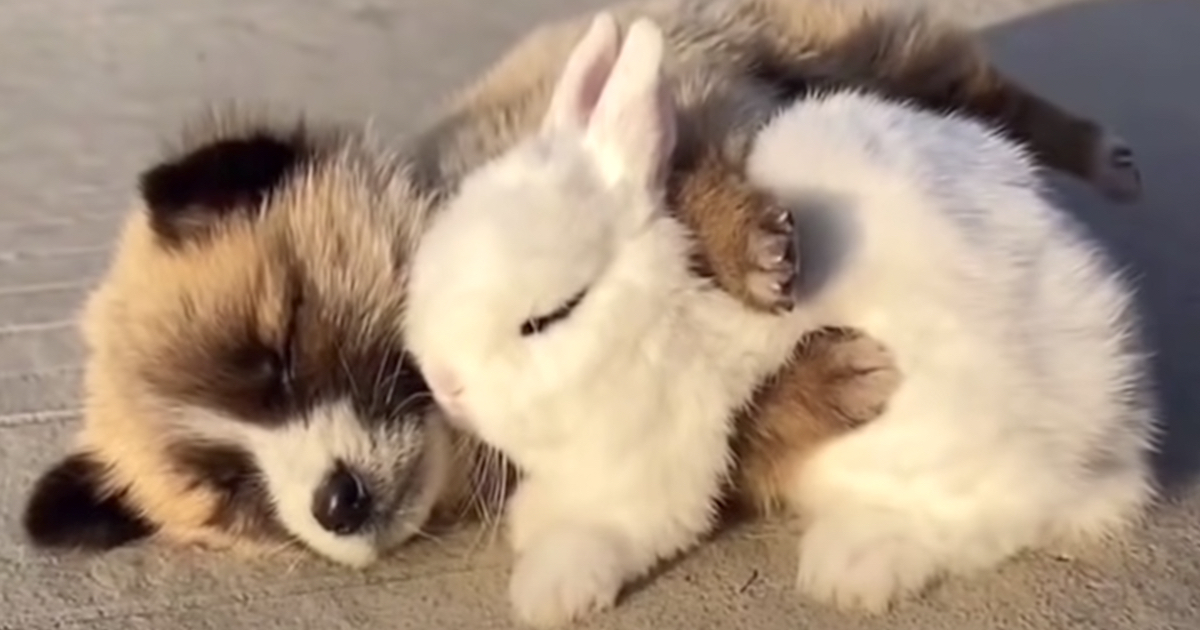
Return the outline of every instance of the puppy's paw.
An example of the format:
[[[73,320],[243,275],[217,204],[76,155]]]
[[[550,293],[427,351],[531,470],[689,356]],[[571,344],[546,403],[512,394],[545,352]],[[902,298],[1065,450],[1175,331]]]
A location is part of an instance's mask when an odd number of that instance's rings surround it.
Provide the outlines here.
[[[920,592],[937,576],[938,567],[933,556],[901,528],[889,527],[887,516],[881,519],[865,514],[858,519],[817,518],[802,536],[796,586],[799,592],[820,602],[843,609],[879,613],[885,612],[898,598]]]
[[[764,198],[761,216],[757,225],[750,231],[746,245],[746,286],[753,301],[761,308],[776,312],[789,310],[794,306],[797,275],[797,251],[794,235],[794,222],[790,211]]]
[[[515,615],[520,622],[538,628],[560,627],[588,615],[612,608],[625,582],[622,560],[624,553],[619,540],[601,531],[581,528],[556,530],[532,543],[518,559],[510,581],[509,596]]]
[[[860,331],[848,329],[826,329],[813,334],[806,342],[801,360],[813,371],[807,378],[820,385],[820,391],[826,396],[827,403],[848,426],[857,426],[878,418],[901,383],[901,375],[890,349],[874,338]]]
[[[1126,142],[1111,132],[1103,131],[1094,151],[1090,176],[1092,183],[1102,194],[1117,202],[1132,202],[1141,197],[1143,187],[1140,171],[1132,150]]]

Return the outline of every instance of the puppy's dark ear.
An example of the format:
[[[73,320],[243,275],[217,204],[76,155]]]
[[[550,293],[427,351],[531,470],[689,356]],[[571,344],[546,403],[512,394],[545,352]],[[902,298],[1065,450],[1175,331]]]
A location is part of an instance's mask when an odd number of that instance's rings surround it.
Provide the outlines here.
[[[208,234],[212,228],[235,213],[252,215],[260,211],[263,201],[303,167],[312,156],[314,147],[302,126],[283,131],[260,128],[214,138],[145,171],[139,176],[139,191],[149,211],[151,227],[168,245],[176,245]]]
[[[69,456],[44,473],[36,483],[23,514],[23,526],[31,541],[39,547],[66,549],[107,550],[140,540],[153,534],[156,528],[141,516],[129,504],[123,492],[112,492],[104,486],[104,466],[90,455],[80,453]]]

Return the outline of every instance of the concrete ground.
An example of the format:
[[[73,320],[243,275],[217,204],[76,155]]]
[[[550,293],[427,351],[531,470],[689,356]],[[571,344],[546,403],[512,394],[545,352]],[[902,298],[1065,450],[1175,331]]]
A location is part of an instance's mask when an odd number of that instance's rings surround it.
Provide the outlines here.
[[[103,265],[136,170],[155,152],[156,142],[205,99],[236,97],[305,104],[311,111],[351,119],[374,115],[389,131],[411,129],[445,91],[475,72],[534,21],[599,4],[597,0],[283,0],[180,2],[141,0],[14,0],[0,4],[0,455],[0,629],[94,628],[107,630],[509,628],[504,600],[504,555],[465,539],[415,545],[400,557],[360,574],[313,561],[244,563],[220,556],[142,548],[98,558],[51,558],[32,552],[21,540],[16,514],[34,476],[62,450],[77,419],[80,353],[71,319]],[[870,620],[809,605],[790,591],[795,545],[787,532],[769,528],[736,532],[699,551],[589,628],[905,629],[1091,628],[1151,630],[1200,627],[1200,494],[1188,481],[1200,460],[1200,196],[1194,192],[1200,175],[1200,6],[1197,0],[943,0],[979,25],[1002,65],[1048,95],[1121,129],[1139,153],[1148,191],[1137,207],[1114,207],[1070,186],[1067,197],[1139,275],[1151,323],[1169,426],[1162,466],[1173,495],[1126,547],[1090,559],[1030,557],[973,579],[958,579],[884,617]]]

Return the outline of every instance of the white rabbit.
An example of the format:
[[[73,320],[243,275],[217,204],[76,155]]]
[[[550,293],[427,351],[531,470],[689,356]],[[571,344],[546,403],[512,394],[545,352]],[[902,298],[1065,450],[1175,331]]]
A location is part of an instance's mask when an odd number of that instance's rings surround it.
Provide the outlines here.
[[[822,225],[832,228],[805,236],[826,248],[819,286],[810,286],[793,317],[858,328],[890,348],[904,378],[881,418],[822,447],[795,477],[794,505],[811,519],[800,544],[799,588],[810,595],[841,605],[881,611],[897,596],[917,591],[937,577],[990,566],[1024,549],[1097,540],[1138,519],[1155,494],[1150,458],[1156,442],[1156,408],[1130,287],[1082,228],[1050,202],[1027,151],[979,122],[933,113],[864,93],[838,92],[796,102],[764,127],[755,140],[746,166],[749,179],[795,212],[798,235]]]
[[[817,598],[876,610],[942,574],[987,567],[1025,548],[1103,537],[1137,518],[1155,494],[1149,463],[1154,434],[1154,407],[1129,287],[1078,227],[1047,200],[1027,152],[975,121],[938,115],[864,94],[845,92],[799,102],[769,124],[757,139],[747,167],[751,180],[794,209],[801,236],[819,246],[802,248],[807,270],[823,270],[794,312],[782,317],[759,316],[689,273],[687,233],[662,208],[661,179],[672,140],[672,115],[660,75],[661,35],[644,20],[632,28],[618,60],[616,27],[602,16],[576,47],[559,81],[542,132],[470,176],[427,233],[412,263],[406,338],[441,404],[478,435],[513,458],[527,476],[510,507],[510,535],[518,556],[509,594],[522,620],[550,625],[611,604],[623,584],[695,541],[711,524],[712,503],[727,468],[729,417],[763,376],[780,366],[802,333],[825,325],[858,327],[893,350],[905,379],[881,419],[823,447],[797,473],[793,503],[810,521],[802,540],[799,586]]]
[[[509,537],[517,558],[510,584],[510,600],[519,619],[539,626],[556,625],[613,604],[622,586],[698,541],[710,528],[729,465],[733,414],[748,401],[757,385],[786,362],[806,328],[799,321],[755,312],[689,270],[689,233],[663,206],[664,175],[674,141],[674,112],[661,74],[664,40],[658,28],[644,19],[630,25],[623,47],[613,17],[600,13],[566,62],[540,132],[467,177],[454,199],[436,216],[414,255],[407,292],[406,341],[442,407],[461,424],[510,457],[525,475],[508,508]]]

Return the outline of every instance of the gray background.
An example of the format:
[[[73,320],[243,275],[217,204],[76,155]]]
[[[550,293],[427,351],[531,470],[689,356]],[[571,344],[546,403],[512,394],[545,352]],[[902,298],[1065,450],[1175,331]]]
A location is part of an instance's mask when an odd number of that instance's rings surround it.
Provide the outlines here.
[[[50,558],[23,545],[16,516],[34,475],[63,450],[77,419],[80,354],[72,319],[105,261],[136,172],[155,152],[159,141],[207,99],[234,97],[302,105],[315,113],[351,120],[372,116],[389,132],[417,126],[445,92],[478,70],[535,21],[601,4],[595,0],[209,0],[186,3],[149,0],[6,0],[0,6],[0,440],[0,628],[200,629],[509,628],[504,600],[504,556],[476,536],[416,545],[401,557],[360,574],[309,560],[246,563],[204,553],[133,549],[100,558]],[[1200,628],[1200,496],[1188,483],[1200,457],[1200,358],[1200,197],[1194,192],[1200,167],[1200,0],[944,0],[979,27],[1002,66],[1053,98],[1115,126],[1133,143],[1144,170],[1148,195],[1137,207],[1111,206],[1068,184],[1067,199],[1138,273],[1150,317],[1169,428],[1162,468],[1174,492],[1128,546],[1088,559],[1029,557],[974,579],[955,581],[883,618],[873,620],[808,606],[791,592],[795,539],[782,529],[767,527],[725,535],[632,596],[620,610],[588,625],[597,628],[914,628],[1130,628]]]

